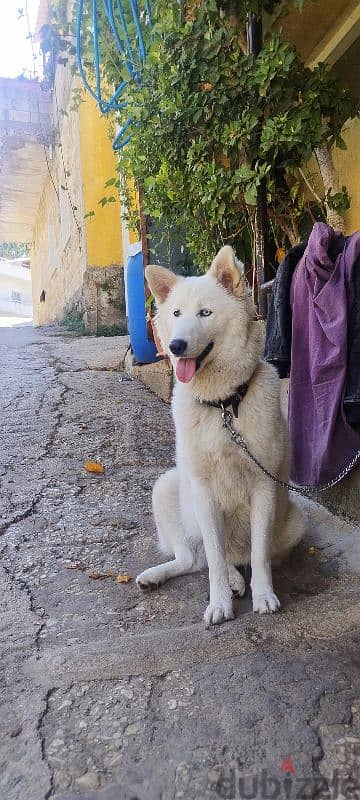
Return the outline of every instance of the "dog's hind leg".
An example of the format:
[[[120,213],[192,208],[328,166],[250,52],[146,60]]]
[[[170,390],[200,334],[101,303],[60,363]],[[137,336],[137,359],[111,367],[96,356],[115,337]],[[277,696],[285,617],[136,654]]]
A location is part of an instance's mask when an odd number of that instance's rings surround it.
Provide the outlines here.
[[[246,588],[245,581],[241,573],[237,570],[235,566],[227,560],[230,587],[233,593],[241,597],[245,594]]]
[[[140,588],[156,588],[171,578],[193,572],[199,569],[197,562],[196,543],[186,536],[182,520],[180,505],[179,477],[177,469],[173,469],[160,476],[154,487],[153,494],[153,510],[157,528],[160,548],[167,555],[174,555],[174,559],[148,569],[137,576],[136,581]]]
[[[273,539],[272,548],[272,558],[275,563],[279,563],[288,556],[292,549],[300,542],[304,535],[306,526],[306,518],[300,507],[289,499],[286,517],[282,521],[281,525],[277,525]],[[302,502],[298,500],[299,505]]]

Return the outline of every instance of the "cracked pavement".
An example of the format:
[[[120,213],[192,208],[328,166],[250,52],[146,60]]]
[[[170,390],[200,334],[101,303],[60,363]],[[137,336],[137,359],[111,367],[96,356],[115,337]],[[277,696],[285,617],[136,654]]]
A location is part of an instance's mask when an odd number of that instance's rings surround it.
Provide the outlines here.
[[[308,504],[308,534],[286,565],[275,572],[275,583],[285,610],[276,616],[256,617],[251,611],[249,595],[235,602],[236,620],[208,632],[201,621],[209,590],[206,573],[176,579],[152,594],[140,594],[135,584],[89,578],[91,572],[136,573],[158,560],[154,525],[151,514],[151,491],[155,478],[173,462],[173,433],[169,408],[136,381],[122,380],[121,365],[127,345],[126,338],[75,338],[58,328],[37,330],[23,326],[0,330],[1,413],[0,454],[1,506],[0,533],[1,630],[0,653],[0,800],[160,800],[256,797],[265,799],[307,797],[360,798],[360,581],[360,531],[314,504]],[[99,460],[106,466],[105,475],[87,474],[82,466],[86,460]]]

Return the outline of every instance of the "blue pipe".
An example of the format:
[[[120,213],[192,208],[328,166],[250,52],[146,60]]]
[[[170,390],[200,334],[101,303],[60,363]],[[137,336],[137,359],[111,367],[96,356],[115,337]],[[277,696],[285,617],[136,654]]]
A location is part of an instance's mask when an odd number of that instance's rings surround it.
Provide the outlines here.
[[[82,45],[81,41],[84,10],[84,0],[78,0],[76,27],[76,41],[77,63],[81,78],[86,89],[97,102],[102,113],[106,114],[110,111],[120,111],[126,107],[126,101],[118,102],[123,91],[128,84],[128,80],[123,80],[109,100],[105,100],[102,95],[100,62],[101,58],[99,42],[99,17],[97,0],[92,0],[92,17],[93,29],[92,34],[94,58],[95,89],[90,85],[85,72],[82,57]],[[103,0],[103,6],[107,21],[114,37],[118,50],[125,59],[126,66],[131,78],[141,85],[141,71],[136,68],[133,47],[131,42],[122,0],[116,0],[116,8],[119,19],[119,23],[123,31],[124,43],[120,37],[114,11],[115,0]],[[140,61],[143,65],[146,58],[146,49],[141,25],[139,8],[137,0],[129,0],[133,21],[135,26],[138,52]],[[114,149],[119,150],[130,141],[131,133],[123,138],[133,120],[128,118],[117,134],[113,144]],[[147,17],[145,24],[152,25],[151,9],[149,0],[145,0],[145,9]]]

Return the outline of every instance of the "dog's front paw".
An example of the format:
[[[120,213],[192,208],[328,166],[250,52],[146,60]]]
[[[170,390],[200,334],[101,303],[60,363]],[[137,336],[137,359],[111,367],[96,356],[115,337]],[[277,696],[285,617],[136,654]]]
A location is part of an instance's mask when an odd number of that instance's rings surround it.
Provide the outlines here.
[[[280,610],[281,607],[280,602],[275,593],[271,590],[264,590],[258,593],[253,591],[252,595],[253,601],[253,611],[261,614],[265,614],[274,613]]]
[[[162,584],[166,581],[166,576],[161,568],[161,564],[157,567],[153,567],[146,570],[139,574],[136,578],[136,583],[139,588],[143,590],[148,589],[156,589]]]
[[[233,608],[232,599],[225,601],[219,601],[214,603],[210,603],[207,608],[204,614],[205,625],[207,629],[212,626],[234,618],[234,613]]]

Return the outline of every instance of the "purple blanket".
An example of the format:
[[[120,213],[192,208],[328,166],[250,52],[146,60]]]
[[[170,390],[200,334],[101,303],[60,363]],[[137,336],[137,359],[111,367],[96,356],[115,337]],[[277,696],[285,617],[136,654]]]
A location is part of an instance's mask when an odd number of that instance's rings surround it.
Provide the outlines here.
[[[301,485],[307,484],[318,486],[331,480],[347,465],[360,449],[360,435],[347,424],[342,407],[347,365],[347,339],[348,313],[353,301],[353,267],[360,254],[360,231],[346,241],[343,252],[333,261],[330,256],[331,249],[340,235],[325,223],[315,223],[306,250],[294,273],[291,291],[291,301],[293,317],[291,365],[289,401],[289,424],[292,446],[292,480]]]

